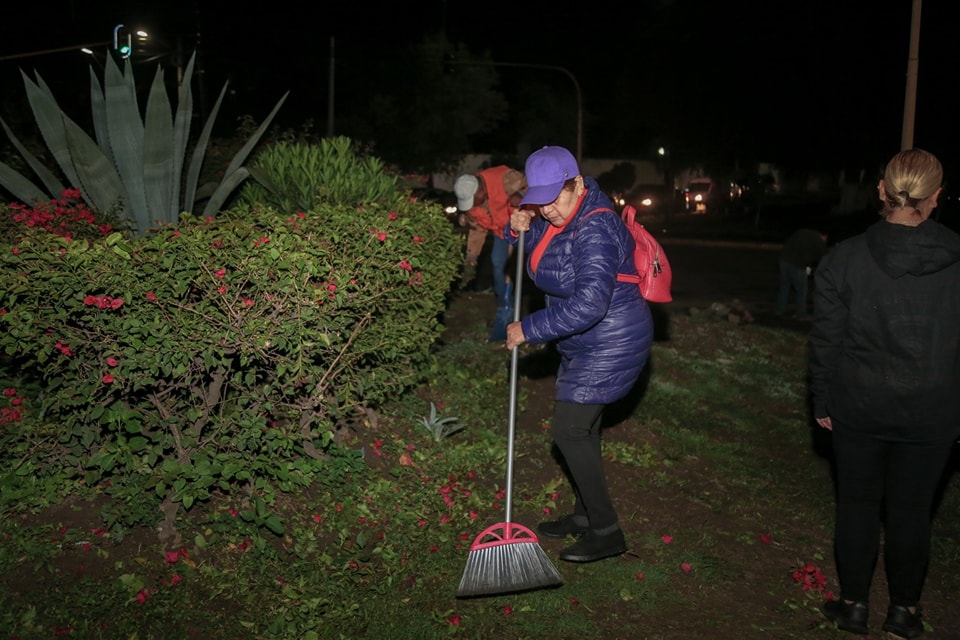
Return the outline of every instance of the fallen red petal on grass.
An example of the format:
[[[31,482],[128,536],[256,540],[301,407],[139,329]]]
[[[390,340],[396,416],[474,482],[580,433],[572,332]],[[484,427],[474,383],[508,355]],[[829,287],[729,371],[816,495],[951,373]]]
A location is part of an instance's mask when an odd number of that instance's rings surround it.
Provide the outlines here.
[[[682,563],[681,563],[680,567],[683,572],[687,573],[691,572],[693,568],[691,564],[684,562]]]
[[[661,536],[661,539],[664,544],[671,544],[673,539],[672,536],[668,535],[665,535]]]
[[[635,576],[636,580],[640,581],[644,580],[645,576],[643,572],[639,572],[635,574]]]
[[[772,534],[770,533],[761,533],[759,536],[760,541],[765,544],[770,544],[772,539]]]

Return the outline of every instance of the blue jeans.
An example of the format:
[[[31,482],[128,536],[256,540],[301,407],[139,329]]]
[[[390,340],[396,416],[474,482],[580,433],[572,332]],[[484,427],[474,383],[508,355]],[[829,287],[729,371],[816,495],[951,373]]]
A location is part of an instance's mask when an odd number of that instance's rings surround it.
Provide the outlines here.
[[[807,314],[807,299],[808,275],[805,267],[799,267],[788,262],[780,260],[779,265],[779,291],[775,311],[777,315],[783,314],[786,309],[791,290],[795,293],[796,318],[805,318]]]
[[[506,299],[507,295],[506,288],[506,266],[509,255],[509,245],[506,240],[498,237],[494,234],[491,255],[493,287],[497,302],[497,308],[503,307],[512,306],[512,301]]]

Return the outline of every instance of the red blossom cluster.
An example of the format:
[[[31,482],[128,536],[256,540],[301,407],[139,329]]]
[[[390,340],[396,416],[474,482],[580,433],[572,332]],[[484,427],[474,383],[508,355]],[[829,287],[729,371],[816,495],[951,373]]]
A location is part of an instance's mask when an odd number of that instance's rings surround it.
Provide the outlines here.
[[[792,573],[793,582],[800,584],[801,588],[804,592],[813,592],[822,593],[826,587],[826,577],[820,569],[815,565],[807,563],[801,563]]]
[[[88,306],[95,306],[101,309],[119,309],[124,304],[124,300],[120,298],[114,298],[107,296],[98,297],[98,296],[89,295],[84,298],[83,303]]]
[[[73,356],[74,354],[69,346],[65,344],[58,340],[53,347],[62,353],[61,354],[68,358]]]
[[[96,225],[94,214],[80,201],[81,193],[78,189],[65,189],[62,193],[62,198],[52,200],[48,203],[38,203],[32,206],[12,202],[9,206],[13,211],[12,221],[30,228],[41,228],[54,234],[68,239],[73,237],[73,231],[80,225]],[[109,225],[99,225],[97,228],[101,235],[106,235],[113,230]]]
[[[457,495],[468,497],[471,495],[471,491],[462,487],[457,481],[457,477],[451,474],[448,478],[448,483],[440,487],[439,491],[447,508],[451,508],[454,504]]]
[[[12,388],[5,388],[3,392],[3,396],[8,399],[10,406],[6,406],[0,407],[0,426],[4,426],[19,422],[22,418],[22,414],[21,409],[24,398],[16,394],[18,389]]]

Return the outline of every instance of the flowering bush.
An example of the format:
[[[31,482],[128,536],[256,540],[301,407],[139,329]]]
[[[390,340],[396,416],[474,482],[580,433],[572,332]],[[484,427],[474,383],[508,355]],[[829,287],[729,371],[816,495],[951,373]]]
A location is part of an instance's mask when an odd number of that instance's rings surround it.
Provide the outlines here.
[[[42,382],[43,393],[33,400],[46,421],[59,425],[58,445],[38,452],[92,485],[99,482],[122,503],[161,505],[171,527],[178,507],[189,508],[215,491],[243,491],[272,503],[277,490],[287,491],[329,472],[337,429],[366,409],[420,382],[430,361],[430,349],[441,329],[439,317],[459,261],[459,245],[441,211],[401,198],[391,206],[333,207],[289,214],[271,210],[224,213],[216,220],[183,216],[180,226],[165,228],[149,237],[127,241],[119,232],[92,243],[79,243],[45,233],[28,233],[15,250],[0,250],[0,347],[20,368]]]
[[[107,213],[98,213],[91,210],[82,202],[80,190],[66,188],[59,199],[36,203],[31,206],[19,203],[9,203],[0,216],[0,241],[9,244],[16,244],[28,229],[40,229],[69,239],[76,238],[95,238],[104,236],[118,229],[121,223],[117,216]]]

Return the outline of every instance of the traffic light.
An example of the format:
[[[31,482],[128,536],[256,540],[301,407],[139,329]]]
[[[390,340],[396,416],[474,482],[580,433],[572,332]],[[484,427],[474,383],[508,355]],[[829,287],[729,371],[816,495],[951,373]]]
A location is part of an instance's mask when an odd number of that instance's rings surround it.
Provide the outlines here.
[[[121,58],[125,59],[129,58],[132,53],[132,39],[130,31],[125,28],[123,24],[117,24],[114,30],[113,46],[114,50]]]

